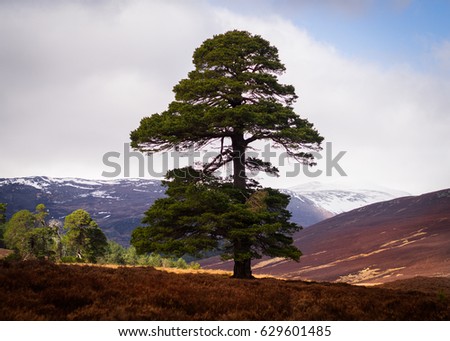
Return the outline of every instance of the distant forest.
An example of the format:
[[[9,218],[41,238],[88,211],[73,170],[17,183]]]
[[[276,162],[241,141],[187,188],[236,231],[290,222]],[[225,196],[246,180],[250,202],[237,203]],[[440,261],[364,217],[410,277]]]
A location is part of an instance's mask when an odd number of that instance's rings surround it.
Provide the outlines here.
[[[194,262],[188,263],[182,258],[167,258],[155,253],[148,253],[138,255],[134,246],[124,247],[112,240],[108,240],[102,230],[85,210],[79,209],[66,216],[64,221],[53,219],[47,220],[49,214],[44,204],[37,205],[34,212],[23,210],[15,212],[9,220],[6,219],[7,204],[0,203],[0,247],[9,249],[14,252],[6,258],[13,260],[28,260],[35,259],[66,263],[92,263],[126,265],[135,265],[159,267],[184,268],[200,268],[199,264]]]

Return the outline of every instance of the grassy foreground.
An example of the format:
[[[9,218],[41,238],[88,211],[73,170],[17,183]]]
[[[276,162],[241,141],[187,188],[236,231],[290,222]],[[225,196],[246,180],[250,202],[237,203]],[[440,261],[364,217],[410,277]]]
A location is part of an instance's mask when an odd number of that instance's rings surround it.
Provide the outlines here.
[[[226,275],[199,273],[170,273],[142,267],[123,267],[115,268],[94,266],[62,265],[35,261],[15,263],[0,261],[0,320],[450,320],[449,291],[404,291],[402,287],[393,289],[374,287],[368,288],[343,284],[277,280],[273,279],[238,280],[230,278]]]

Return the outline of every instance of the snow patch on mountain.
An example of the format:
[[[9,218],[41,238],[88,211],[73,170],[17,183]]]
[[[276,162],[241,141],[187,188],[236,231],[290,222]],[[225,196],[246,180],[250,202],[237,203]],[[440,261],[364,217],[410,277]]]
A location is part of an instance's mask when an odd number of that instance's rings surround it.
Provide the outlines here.
[[[50,184],[45,181],[39,181],[42,179],[38,178],[7,178],[0,180],[0,186],[15,184],[25,186],[29,186],[39,190],[43,190],[44,188],[50,186],[48,185]]]
[[[88,186],[100,186],[102,185],[98,181],[82,179],[78,178],[51,178],[52,182],[66,185],[70,185],[74,187],[78,186],[80,185],[85,187]]]
[[[110,199],[120,199],[117,197],[112,196],[105,191],[100,190],[96,190],[96,191],[91,192],[90,195],[97,198]]]
[[[345,212],[374,203],[393,199],[404,196],[409,196],[410,194],[405,192],[386,188],[374,185],[358,187],[352,184],[330,183],[311,182],[293,187],[289,189],[292,195],[299,198],[305,197],[313,202],[316,206],[326,210],[335,214],[339,214]]]

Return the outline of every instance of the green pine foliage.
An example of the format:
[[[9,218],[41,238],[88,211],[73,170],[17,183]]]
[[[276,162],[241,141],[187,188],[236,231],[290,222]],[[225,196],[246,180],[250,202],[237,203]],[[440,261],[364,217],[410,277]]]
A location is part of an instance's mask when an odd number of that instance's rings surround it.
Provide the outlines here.
[[[36,208],[35,214],[27,210],[23,210],[16,212],[6,224],[4,235],[5,246],[15,251],[17,257],[21,259],[44,259],[57,260],[58,246],[60,242],[57,231],[46,223],[45,219],[48,214],[44,205],[40,203]]]
[[[97,224],[85,210],[79,209],[66,216],[64,223],[64,229],[67,231],[64,237],[64,239],[67,249],[71,256],[74,256],[81,261],[86,261],[92,263],[96,263],[97,259],[105,254],[107,246],[107,238]]]
[[[167,197],[157,200],[145,214],[143,221],[146,225],[133,230],[131,242],[136,248],[138,253],[153,252],[181,257],[186,254],[201,257],[205,252],[213,250],[220,251],[224,259],[244,260],[260,258],[264,255],[289,258],[298,260],[302,253],[292,245],[292,233],[301,228],[289,220],[290,212],[286,210],[290,198],[276,190],[268,188],[248,191],[245,196],[230,183],[219,182],[216,178],[179,177],[179,171],[168,173],[173,179],[165,182]],[[193,169],[185,169],[185,174],[195,174]]]
[[[4,240],[7,248],[14,250],[20,256],[25,259],[30,256],[30,243],[28,239],[29,232],[35,227],[35,219],[33,215],[30,211],[26,210],[21,210],[13,215],[6,225],[4,236]]]
[[[75,260],[81,262],[96,262],[96,259],[104,254],[107,243],[105,235],[85,210],[80,210],[75,211],[66,217],[65,225],[66,233],[61,232],[61,224],[55,220],[47,221],[48,212],[43,204],[37,205],[34,213],[27,210],[23,210],[16,212],[6,224],[4,235],[4,241],[6,247],[15,251],[15,258],[24,259],[45,259],[53,261],[66,261]]]
[[[99,263],[111,264],[115,264],[122,265],[126,264],[126,257],[125,259],[126,250],[119,244],[113,241],[109,240],[107,246],[104,256],[100,258]]]
[[[312,161],[312,156],[304,150],[318,150],[323,139],[308,120],[300,118],[293,110],[292,105],[297,98],[294,87],[279,83],[277,76],[285,72],[285,66],[280,62],[277,48],[259,36],[237,30],[214,36],[206,41],[193,53],[193,61],[195,69],[188,74],[188,78],[182,80],[174,87],[175,99],[164,112],[143,118],[139,127],[131,133],[132,146],[147,151],[153,152],[177,148],[202,147],[215,139],[227,139],[232,145],[224,145],[222,150],[225,157],[222,161],[209,166],[213,168],[232,161],[231,155],[239,146],[245,151],[249,144],[257,140],[271,140],[277,145],[284,147],[290,155],[304,162]]]
[[[182,258],[166,258],[157,253],[143,254],[138,255],[134,246],[126,248],[113,241],[108,241],[108,246],[104,255],[98,261],[99,263],[104,264],[130,265],[141,266],[161,267],[166,268],[193,269],[199,269],[200,267],[199,263],[193,262],[188,263]]]

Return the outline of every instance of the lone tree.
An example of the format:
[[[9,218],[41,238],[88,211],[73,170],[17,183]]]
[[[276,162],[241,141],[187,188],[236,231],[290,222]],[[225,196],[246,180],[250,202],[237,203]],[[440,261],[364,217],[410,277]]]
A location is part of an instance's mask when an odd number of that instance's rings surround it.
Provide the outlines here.
[[[263,140],[271,142],[274,147],[282,147],[290,157],[304,164],[314,165],[312,151],[319,150],[323,139],[308,120],[299,117],[294,111],[292,106],[297,97],[293,86],[279,83],[278,78],[286,69],[280,61],[277,48],[259,36],[243,31],[234,30],[207,39],[193,54],[194,70],[174,87],[175,100],[170,103],[167,110],[142,119],[138,128],[131,133],[131,147],[150,153],[172,150],[198,150],[213,142],[221,147],[216,156],[203,163],[199,173],[188,169],[181,173],[184,180],[177,180],[177,173],[168,174],[168,180],[172,179],[173,185],[166,182],[168,198],[159,200],[147,213],[143,221],[146,226],[138,228],[133,235],[132,242],[140,252],[157,251],[168,253],[184,252],[194,254],[202,248],[207,249],[221,247],[220,237],[228,244],[226,254],[235,260],[234,277],[251,278],[251,260],[263,254],[291,258],[298,261],[301,252],[292,245],[292,238],[288,236],[296,229],[286,221],[288,199],[275,190],[256,190],[253,182],[248,179],[246,170],[261,171],[278,176],[278,169],[265,159],[246,155],[252,143]],[[214,172],[231,162],[233,168],[231,183],[213,176]],[[158,217],[157,211],[161,213],[171,212],[171,219],[164,221],[166,213]],[[204,205],[198,208],[194,200],[200,200]],[[214,199],[222,204],[217,208]]]

